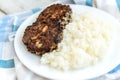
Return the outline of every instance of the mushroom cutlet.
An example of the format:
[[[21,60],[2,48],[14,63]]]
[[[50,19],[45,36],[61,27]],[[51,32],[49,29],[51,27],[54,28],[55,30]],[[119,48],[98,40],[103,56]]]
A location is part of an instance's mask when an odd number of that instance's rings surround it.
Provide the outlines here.
[[[34,53],[38,55],[41,55],[47,52],[50,52],[56,49],[57,49],[58,42],[59,43],[60,43],[63,37],[63,30],[64,30],[66,25],[71,21],[71,17],[72,11],[69,5],[55,4],[52,5],[43,10],[39,15],[35,22],[31,25],[27,26],[27,27],[24,32],[24,34],[22,38],[22,41],[26,46],[29,52]]]

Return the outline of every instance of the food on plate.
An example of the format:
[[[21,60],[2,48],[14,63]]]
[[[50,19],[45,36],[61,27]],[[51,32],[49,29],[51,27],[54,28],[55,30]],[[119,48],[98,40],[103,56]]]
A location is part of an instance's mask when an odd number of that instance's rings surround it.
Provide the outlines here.
[[[29,51],[38,55],[41,55],[47,52],[50,52],[56,49],[57,49],[58,42],[59,43],[60,43],[63,37],[63,30],[64,30],[66,25],[71,21],[71,15],[72,11],[69,5],[55,4],[52,5],[43,10],[39,15],[37,19],[33,24],[28,26],[25,30],[22,40],[23,42],[26,46],[28,50]]]
[[[95,13],[85,12],[80,14],[72,12],[72,22],[65,26],[67,27],[63,30],[63,40],[58,44],[58,48],[57,49],[52,51],[53,52],[43,54],[40,60],[42,65],[43,64],[44,64],[57,69],[59,70],[63,70],[63,71],[67,70],[71,70],[88,67],[88,66],[93,65],[97,63],[102,60],[109,50],[109,48],[112,42],[113,31],[111,23],[110,23],[106,21],[102,18],[97,15],[93,14]]]
[[[53,4],[42,11],[39,15],[35,22],[31,25],[26,28],[24,34],[22,38],[23,43],[25,44],[28,50],[29,51],[38,55],[42,55],[40,58],[41,65],[42,64],[44,64],[57,69],[62,70],[70,70],[87,67],[88,66],[93,65],[97,63],[101,60],[102,60],[104,56],[108,53],[108,50],[112,42],[113,34],[113,26],[108,22],[104,20],[104,19],[93,13],[88,12],[84,11],[83,13],[77,13],[73,12],[71,7],[68,5],[57,4]]]

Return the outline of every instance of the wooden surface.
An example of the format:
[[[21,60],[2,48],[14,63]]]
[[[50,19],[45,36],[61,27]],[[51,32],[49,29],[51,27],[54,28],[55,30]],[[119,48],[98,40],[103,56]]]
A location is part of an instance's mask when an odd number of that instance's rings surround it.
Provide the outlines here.
[[[0,0],[0,17],[3,17],[5,15],[11,14],[24,11],[32,9],[38,7],[43,7],[53,2],[58,1],[56,0]]]

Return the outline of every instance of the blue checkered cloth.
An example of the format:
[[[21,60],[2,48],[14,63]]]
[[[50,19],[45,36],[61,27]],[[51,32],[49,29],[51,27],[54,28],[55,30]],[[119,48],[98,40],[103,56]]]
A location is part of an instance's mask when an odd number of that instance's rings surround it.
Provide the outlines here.
[[[22,22],[30,16],[37,12],[41,10],[40,8],[37,8],[29,11],[27,11],[13,15],[8,15],[2,18],[0,18],[0,73],[1,75],[0,80],[6,80],[4,79],[9,80],[15,80],[15,70],[14,71],[15,66],[14,61],[14,54],[15,56],[14,52],[14,48],[12,39],[15,39],[13,38],[15,33],[19,27]],[[14,78],[10,79],[10,76],[12,75],[13,77],[13,74],[11,74],[9,73],[12,72],[14,73],[14,77]]]
[[[13,49],[14,51],[13,43],[11,41],[12,37],[15,37],[10,35],[14,34],[13,35],[14,35],[15,31],[16,32],[22,22],[30,16],[35,13],[41,10],[40,8],[37,8],[29,11],[27,11],[13,15],[9,15],[2,18],[0,18],[0,74],[4,74],[3,73],[2,69],[11,70],[12,68],[12,71],[15,67],[14,62],[14,58],[13,60],[14,56],[14,52]],[[109,75],[116,75],[116,73],[119,73],[120,76],[120,65],[118,65],[118,66],[106,74]],[[87,0],[90,2],[85,3],[90,6],[91,6],[91,0]],[[120,2],[120,0],[115,0],[119,2]],[[2,80],[1,77],[0,80]],[[120,6],[120,3],[119,4]]]
[[[6,61],[5,53],[3,52],[7,52],[3,50],[5,50],[5,46],[3,46],[7,44],[6,43],[10,42],[10,38],[9,38],[11,34],[12,34],[17,31],[17,30],[22,22],[30,16],[35,13],[41,10],[40,8],[37,8],[35,9],[21,13],[20,13],[13,15],[9,15],[2,18],[0,18],[0,68],[13,68],[14,66],[14,60],[12,59],[7,59]],[[8,50],[8,48],[6,45],[6,50]]]

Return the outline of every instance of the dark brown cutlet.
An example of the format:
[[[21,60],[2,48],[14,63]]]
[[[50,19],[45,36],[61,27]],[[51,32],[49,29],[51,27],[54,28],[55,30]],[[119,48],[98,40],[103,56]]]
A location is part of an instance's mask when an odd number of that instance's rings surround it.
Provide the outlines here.
[[[63,35],[63,31],[65,27],[65,25],[67,25],[71,20],[71,15],[72,11],[70,7],[68,6],[70,5],[54,4],[48,7],[40,13],[36,21],[31,25],[26,28],[22,39],[23,43],[27,46],[28,51],[29,51],[36,54],[41,55],[47,52],[50,52],[56,49],[58,44],[59,43],[61,42]]]
[[[37,21],[42,21],[40,22],[46,23],[51,25],[51,23],[55,23],[56,25],[56,21],[57,22],[61,24],[63,24],[59,22],[63,22],[61,21],[66,22],[64,21],[69,22],[71,21],[69,21],[71,17],[70,15],[72,12],[70,7],[69,6],[69,5],[53,4],[55,5],[52,5],[47,8],[41,13],[37,19]]]

